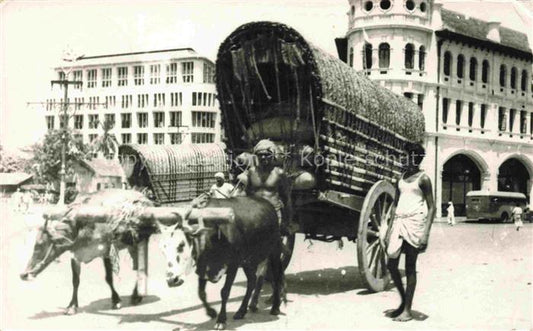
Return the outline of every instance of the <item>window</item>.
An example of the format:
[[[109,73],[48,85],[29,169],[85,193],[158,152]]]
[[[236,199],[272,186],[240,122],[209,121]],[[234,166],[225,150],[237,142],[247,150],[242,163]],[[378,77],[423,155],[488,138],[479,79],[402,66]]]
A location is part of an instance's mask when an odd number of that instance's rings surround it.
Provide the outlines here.
[[[97,134],[90,134],[88,135],[89,139],[90,144],[91,143],[95,142],[98,136]]]
[[[183,62],[182,65],[182,78],[184,83],[190,83],[194,82],[194,62]]]
[[[406,44],[404,52],[405,52],[404,56],[404,60],[405,68],[408,69],[413,69],[414,67],[414,48],[413,44],[409,44],[411,43],[407,44]]]
[[[148,127],[148,113],[137,113],[137,120],[139,128],[144,128]]]
[[[83,74],[81,70],[77,70],[73,72],[73,80],[77,82],[82,82],[82,76]],[[81,88],[81,84],[75,84],[74,87],[74,89],[79,89]]]
[[[523,70],[522,72],[521,79],[521,89],[522,91],[526,91],[527,87],[527,77],[528,75],[527,70]]]
[[[105,122],[110,123],[110,127],[113,128],[114,128],[115,124],[115,114],[106,114],[104,115],[105,117]]]
[[[500,67],[500,73],[499,80],[501,88],[506,86],[506,66],[502,64]]]
[[[144,85],[144,66],[134,66],[134,84],[137,85]]]
[[[525,111],[521,111],[520,114],[520,132],[521,134],[525,134],[526,133],[527,123],[527,112]]]
[[[132,95],[122,95],[121,98],[121,107],[122,109],[126,109],[132,107],[133,104],[132,99]]]
[[[146,133],[138,133],[137,136],[137,143],[140,144],[147,144],[148,138],[148,134]]]
[[[460,125],[461,121],[462,109],[462,101],[460,100],[456,100],[456,119],[455,123],[456,125]]]
[[[109,87],[111,86],[112,78],[112,69],[110,68],[103,68],[102,71],[102,87]]]
[[[69,119],[68,116],[63,115],[59,115],[60,129],[64,129],[67,125],[68,126]]]
[[[171,145],[172,144],[180,144],[182,142],[182,138],[180,133],[169,133],[169,137]]]
[[[128,84],[128,68],[126,67],[119,67],[117,68],[118,74],[118,86],[127,86]]]
[[[477,67],[477,59],[473,57],[470,59],[469,72],[469,79],[472,81],[476,81]]]
[[[363,51],[363,68],[366,69],[371,69],[372,67],[372,45],[369,43],[365,43]]]
[[[488,84],[489,68],[489,62],[486,60],[484,60],[482,64],[482,82],[486,84],[487,82]]]
[[[364,6],[365,10],[366,11],[368,12],[372,10],[373,6],[373,2],[371,1],[366,1]]]
[[[149,106],[149,95],[147,94],[140,94],[138,95],[137,96],[138,102],[137,107],[140,108],[145,108]]]
[[[150,65],[150,84],[160,84],[160,65],[158,64],[156,65]]]
[[[170,121],[169,126],[172,127],[180,127],[182,124],[182,119],[181,112],[171,111],[170,113],[169,111]]]
[[[64,72],[63,71],[59,71],[61,72],[58,72],[58,79],[61,80],[65,80],[66,76]]]
[[[124,113],[122,114],[121,115],[121,128],[131,128],[131,113]]]
[[[156,107],[163,107],[165,104],[165,94],[163,93],[155,93],[154,95],[153,102],[153,106]]]
[[[420,109],[424,109],[423,108],[424,95],[422,94],[418,94],[417,102],[417,106],[418,105]]]
[[[481,107],[480,125],[483,130],[485,127],[486,118],[487,114],[487,106],[486,104],[482,104]]]
[[[446,51],[444,55],[443,67],[444,75],[449,76],[450,76],[451,72],[452,58],[451,53],[448,51]]]
[[[88,115],[89,124],[89,128],[92,129],[96,129],[98,127],[99,119],[99,115],[97,114],[92,114]]]
[[[472,127],[473,123],[474,113],[474,103],[470,102],[468,106],[468,126],[471,127]]]
[[[204,63],[203,66],[203,83],[214,83],[214,79],[215,71],[214,66],[208,63]]]
[[[504,107],[499,107],[498,114],[498,127],[499,131],[506,131],[506,112]]]
[[[89,109],[97,109],[97,106],[99,106],[99,96],[92,96],[94,97],[89,97],[89,101],[88,106]]]
[[[75,115],[74,118],[74,128],[77,129],[83,129],[83,115]]]
[[[200,144],[203,143],[213,143],[214,141],[214,136],[216,135],[209,133],[192,133],[191,135],[191,139],[192,143]]]
[[[165,144],[164,143],[164,134],[162,133],[155,133],[153,134],[154,144],[159,145]]]
[[[116,96],[106,96],[105,98],[106,108],[114,107],[116,104]]]
[[[49,130],[53,130],[54,128],[54,121],[55,119],[53,115],[51,116],[46,116],[47,129]]]
[[[131,142],[131,134],[129,133],[123,133],[122,135],[121,133],[122,144],[130,144]]]
[[[410,0],[408,0],[405,2],[405,6],[407,10],[412,11],[415,9],[415,5],[414,1]]]
[[[182,104],[182,93],[180,92],[172,92],[171,94],[170,92],[171,102],[171,107],[181,106]]]
[[[166,79],[166,83],[168,84],[173,83],[177,83],[177,63],[172,63],[168,65],[167,64],[166,69],[167,76]]]
[[[463,78],[464,76],[464,56],[461,54],[459,54],[457,60],[457,71],[456,73],[458,78]]]
[[[164,126],[165,123],[164,112],[153,112],[154,127],[159,128],[165,127]]]
[[[517,77],[517,71],[516,67],[514,67],[511,69],[510,82],[510,86],[512,89],[516,89]]]
[[[419,69],[420,71],[424,71],[425,69],[425,57],[426,53],[425,52],[425,48],[424,46],[420,46],[419,51]]]
[[[192,126],[194,127],[211,128],[215,128],[215,117],[216,113],[208,112],[199,112],[193,111],[192,114]]]
[[[379,45],[379,68],[389,68],[390,62],[390,48],[389,44],[385,43],[383,43]]]
[[[97,70],[96,69],[92,69],[87,71],[88,75],[87,86],[88,88],[92,88],[96,87],[97,74]]]
[[[352,5],[350,9],[350,10],[352,17],[355,13],[355,6]]]
[[[426,10],[426,3],[422,2],[421,4],[420,2],[420,10],[421,12],[425,12]]]
[[[353,67],[354,53],[353,48],[352,46],[349,50],[349,66],[352,67]]]
[[[381,0],[380,3],[380,7],[382,10],[386,10],[390,9],[391,5],[391,4],[390,0]]]
[[[509,122],[509,131],[512,132],[514,127],[515,118],[516,114],[516,109],[510,109]]]

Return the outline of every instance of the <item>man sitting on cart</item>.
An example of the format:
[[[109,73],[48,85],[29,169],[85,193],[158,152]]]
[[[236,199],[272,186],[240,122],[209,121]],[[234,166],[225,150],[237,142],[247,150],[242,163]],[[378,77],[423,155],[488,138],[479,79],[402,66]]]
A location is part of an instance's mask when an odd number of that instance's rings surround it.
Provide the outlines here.
[[[290,182],[284,170],[275,164],[275,159],[278,149],[274,142],[265,139],[258,142],[253,151],[258,163],[251,166],[237,177],[238,181],[236,195],[243,191],[248,195],[261,197],[267,200],[274,206],[283,232],[294,233],[298,230],[298,225],[292,222],[292,210],[290,186]]]

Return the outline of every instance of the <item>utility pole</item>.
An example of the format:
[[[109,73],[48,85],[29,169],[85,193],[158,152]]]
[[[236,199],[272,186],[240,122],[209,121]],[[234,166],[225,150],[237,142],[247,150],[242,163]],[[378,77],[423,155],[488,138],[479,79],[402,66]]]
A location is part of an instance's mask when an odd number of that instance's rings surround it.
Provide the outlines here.
[[[60,176],[60,194],[58,204],[62,206],[65,202],[66,180],[66,160],[67,138],[68,122],[69,118],[68,111],[69,106],[68,97],[68,86],[71,85],[79,86],[83,84],[81,81],[69,81],[66,73],[64,72],[64,80],[52,80],[51,83],[52,87],[55,84],[62,86],[64,90],[64,94],[63,111],[60,122],[61,123],[63,132],[62,137],[61,163]]]

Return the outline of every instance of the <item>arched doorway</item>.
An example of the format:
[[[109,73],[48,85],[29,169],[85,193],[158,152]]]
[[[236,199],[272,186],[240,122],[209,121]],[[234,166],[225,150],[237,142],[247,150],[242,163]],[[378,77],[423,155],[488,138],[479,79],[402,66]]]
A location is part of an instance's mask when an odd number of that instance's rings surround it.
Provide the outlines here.
[[[441,207],[443,211],[445,211],[449,200],[453,202],[455,209],[455,216],[465,216],[466,193],[473,190],[479,190],[481,186],[480,171],[477,165],[473,162],[471,158],[463,154],[452,156],[443,166],[441,200]]]
[[[499,168],[498,179],[498,190],[501,191],[517,192],[524,193],[529,199],[528,183],[530,179],[530,174],[523,162],[516,158],[510,158],[501,164]]]

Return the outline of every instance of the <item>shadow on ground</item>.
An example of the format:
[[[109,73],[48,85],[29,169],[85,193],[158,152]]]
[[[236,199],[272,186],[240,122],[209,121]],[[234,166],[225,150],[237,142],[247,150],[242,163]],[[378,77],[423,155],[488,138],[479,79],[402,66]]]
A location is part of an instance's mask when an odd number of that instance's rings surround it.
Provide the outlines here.
[[[82,306],[78,308],[78,313],[96,313],[100,311],[111,310],[111,298],[106,298],[104,299],[100,299],[92,302],[86,306]],[[160,298],[156,296],[148,296],[144,297],[140,303],[136,305],[132,305],[130,302],[130,297],[128,296],[121,297],[122,303],[122,308],[134,306],[140,306],[149,304],[160,300]],[[29,318],[32,319],[42,319],[60,316],[64,315],[66,308],[62,307],[57,311],[52,312],[42,311]]]
[[[122,314],[118,311],[110,312],[97,310],[93,311],[85,310],[88,312],[98,315],[120,317],[119,324],[128,323],[140,323],[155,322],[166,323],[174,325],[174,330],[212,330],[215,324],[215,319],[208,319],[206,314],[206,321],[198,324],[182,322],[168,319],[177,315],[198,310],[204,311],[203,305],[199,304],[193,306],[181,308],[163,312],[147,314],[137,313],[130,313]],[[261,304],[257,313],[248,312],[244,319],[236,321],[232,319],[236,311],[227,311],[227,328],[233,329],[233,328],[252,323],[262,323],[277,320],[277,316],[270,315],[268,309],[262,309]],[[221,300],[210,302],[210,305],[218,311]],[[243,298],[241,295],[240,297],[230,298],[227,302],[241,302]],[[101,310],[108,310],[106,308]]]

